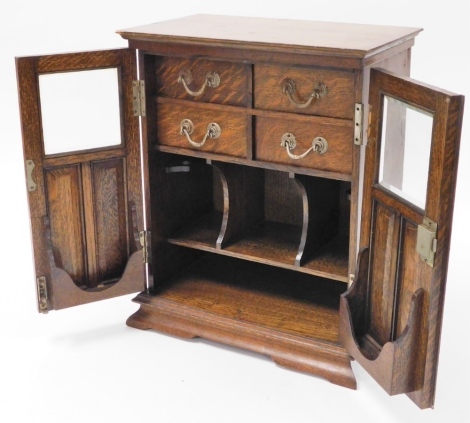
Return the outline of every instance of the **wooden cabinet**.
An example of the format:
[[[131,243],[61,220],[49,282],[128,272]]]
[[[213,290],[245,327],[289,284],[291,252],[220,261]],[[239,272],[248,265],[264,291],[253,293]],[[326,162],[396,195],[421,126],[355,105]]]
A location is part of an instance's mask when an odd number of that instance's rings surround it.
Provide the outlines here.
[[[408,79],[411,47],[420,29],[378,26],[197,15],[118,32],[129,41],[129,49],[21,58],[16,60],[40,312],[45,312],[140,291],[135,299],[141,309],[126,321],[132,327],[155,330],[187,338],[198,336],[266,354],[283,366],[315,374],[348,388],[357,387],[349,362],[354,357],[389,394],[405,393],[422,409],[433,405],[463,106],[463,97]],[[100,138],[104,143],[77,149],[70,136],[89,122],[68,111],[79,101],[62,91],[55,105],[72,123],[53,133],[45,104],[46,80],[78,72],[91,76],[110,69],[119,107],[116,132]],[[56,132],[59,150],[49,150],[48,143]],[[99,98],[104,83],[91,92]],[[103,106],[103,121],[111,110]]]

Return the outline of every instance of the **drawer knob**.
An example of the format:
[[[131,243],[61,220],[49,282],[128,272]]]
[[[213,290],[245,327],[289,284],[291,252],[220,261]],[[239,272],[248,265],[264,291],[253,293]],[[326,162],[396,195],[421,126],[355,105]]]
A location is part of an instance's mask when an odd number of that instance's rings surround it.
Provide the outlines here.
[[[285,133],[281,139],[281,146],[285,148],[288,155],[291,159],[297,160],[302,159],[307,156],[311,151],[315,152],[319,154],[324,154],[328,149],[328,143],[326,139],[322,137],[317,137],[313,139],[311,147],[301,155],[297,155],[290,153],[296,146],[296,139],[293,133]]]
[[[219,86],[221,81],[220,82],[220,77],[218,73],[214,72],[209,72],[206,76],[206,78],[202,85],[200,89],[196,91],[190,90],[189,85],[193,80],[192,73],[188,70],[180,72],[178,79],[178,83],[182,83],[185,90],[189,95],[196,97],[200,96],[204,91],[206,87],[210,87],[214,88]]]
[[[287,78],[281,82],[282,89],[282,93],[287,96],[291,104],[298,108],[306,108],[311,104],[314,99],[316,100],[321,98],[327,95],[328,91],[327,87],[324,83],[320,82],[316,84],[312,92],[307,100],[303,100],[298,97],[296,89],[296,84],[294,80]]]
[[[192,140],[190,136],[194,130],[194,125],[191,120],[187,119],[181,120],[180,129],[180,134],[185,135],[189,143],[195,147],[202,147],[205,143],[208,138],[215,139],[219,138],[221,134],[221,128],[216,122],[212,122],[208,124],[206,133],[202,141],[198,143]]]

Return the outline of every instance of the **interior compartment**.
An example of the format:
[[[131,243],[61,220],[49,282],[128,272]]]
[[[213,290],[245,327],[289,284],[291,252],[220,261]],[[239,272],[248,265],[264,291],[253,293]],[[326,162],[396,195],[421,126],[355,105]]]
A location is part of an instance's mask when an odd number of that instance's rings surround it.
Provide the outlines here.
[[[299,253],[305,218],[305,200],[301,184],[295,179],[294,174],[272,170],[257,169],[259,177],[247,182],[251,185],[256,185],[257,189],[251,189],[249,198],[244,192],[244,197],[236,200],[241,201],[256,214],[256,220],[242,222],[240,229],[228,243],[226,250],[237,254],[271,262],[281,263],[293,266]]]
[[[314,182],[316,178],[311,178],[299,175],[300,179],[304,182],[307,192],[309,208],[309,222],[305,250],[301,260],[302,267],[308,271],[312,271],[320,275],[347,282],[348,278],[349,243],[350,230],[351,186],[349,182],[321,179],[321,186]]]
[[[345,284],[310,275],[216,254],[205,253],[202,259],[179,273],[156,286],[155,294],[161,299],[179,303],[187,307],[201,309],[217,315],[278,330],[290,334],[297,335],[334,343],[338,343],[339,307],[339,296],[346,288]]]
[[[347,281],[348,263],[350,203],[348,197],[350,183],[271,170],[259,170],[258,178],[249,181],[250,185],[257,184],[261,186],[257,189],[250,188],[254,196],[247,198],[247,193],[242,200],[251,210],[256,209],[258,217],[252,225],[246,220],[233,238],[226,240],[224,250],[240,257],[302,271],[342,281]]]
[[[203,250],[286,268],[347,282],[349,235],[349,221],[350,209],[348,195],[350,183],[328,179],[220,162],[214,162],[166,154],[161,154],[157,171],[161,187],[155,198],[158,209],[159,235],[171,244]]]
[[[175,243],[181,242],[196,246],[215,247],[220,233],[224,207],[222,184],[219,171],[204,160],[167,154],[160,154],[158,160],[158,164],[156,168],[159,189],[155,194],[155,202],[158,206],[156,212],[157,227],[159,237]]]

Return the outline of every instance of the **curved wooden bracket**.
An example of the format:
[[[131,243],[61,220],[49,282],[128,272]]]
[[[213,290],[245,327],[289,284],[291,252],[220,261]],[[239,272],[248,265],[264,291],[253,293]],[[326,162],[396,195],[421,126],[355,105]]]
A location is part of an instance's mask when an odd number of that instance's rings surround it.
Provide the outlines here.
[[[341,295],[340,302],[340,316],[339,339],[342,344],[356,361],[391,395],[416,391],[422,386],[424,371],[424,362],[421,358],[420,350],[421,346],[416,340],[423,329],[423,321],[422,310],[425,292],[422,288],[415,291],[412,297],[410,312],[408,316],[407,324],[402,334],[394,342],[387,342],[375,357],[361,348],[360,338],[365,335],[364,316],[363,307],[358,304],[358,300],[366,287],[367,281],[368,252],[365,248],[360,253],[355,281],[348,291]]]
[[[106,286],[85,290],[77,286],[68,274],[62,269],[57,267],[51,268],[51,284],[53,300],[53,309],[57,310],[65,308],[115,297],[140,291],[145,290],[145,269],[142,257],[141,251],[136,251],[130,257],[127,263],[122,276],[117,282]]]

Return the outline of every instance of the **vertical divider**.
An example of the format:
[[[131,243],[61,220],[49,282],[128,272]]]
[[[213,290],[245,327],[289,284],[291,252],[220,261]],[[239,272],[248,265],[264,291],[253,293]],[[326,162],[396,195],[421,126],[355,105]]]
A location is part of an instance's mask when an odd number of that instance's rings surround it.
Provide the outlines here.
[[[296,174],[295,179],[303,193],[304,211],[303,229],[299,249],[295,263],[296,266],[301,266],[307,261],[312,258],[319,249],[338,234],[339,226],[340,182],[335,180],[319,178]]]
[[[263,193],[264,185],[264,172],[262,169],[236,165],[229,163],[214,162],[210,163],[220,172],[222,182],[224,203],[222,225],[216,245],[216,249],[222,249],[232,241],[237,236],[244,233],[247,229],[263,219],[264,211]]]
[[[302,230],[300,242],[298,251],[295,260],[295,266],[299,267],[301,264],[301,260],[304,253],[305,248],[306,244],[308,231],[309,227],[309,204],[307,191],[302,181],[298,178],[296,174],[290,173],[289,176],[297,185],[301,193],[302,199],[302,207],[303,213],[302,226]]]

